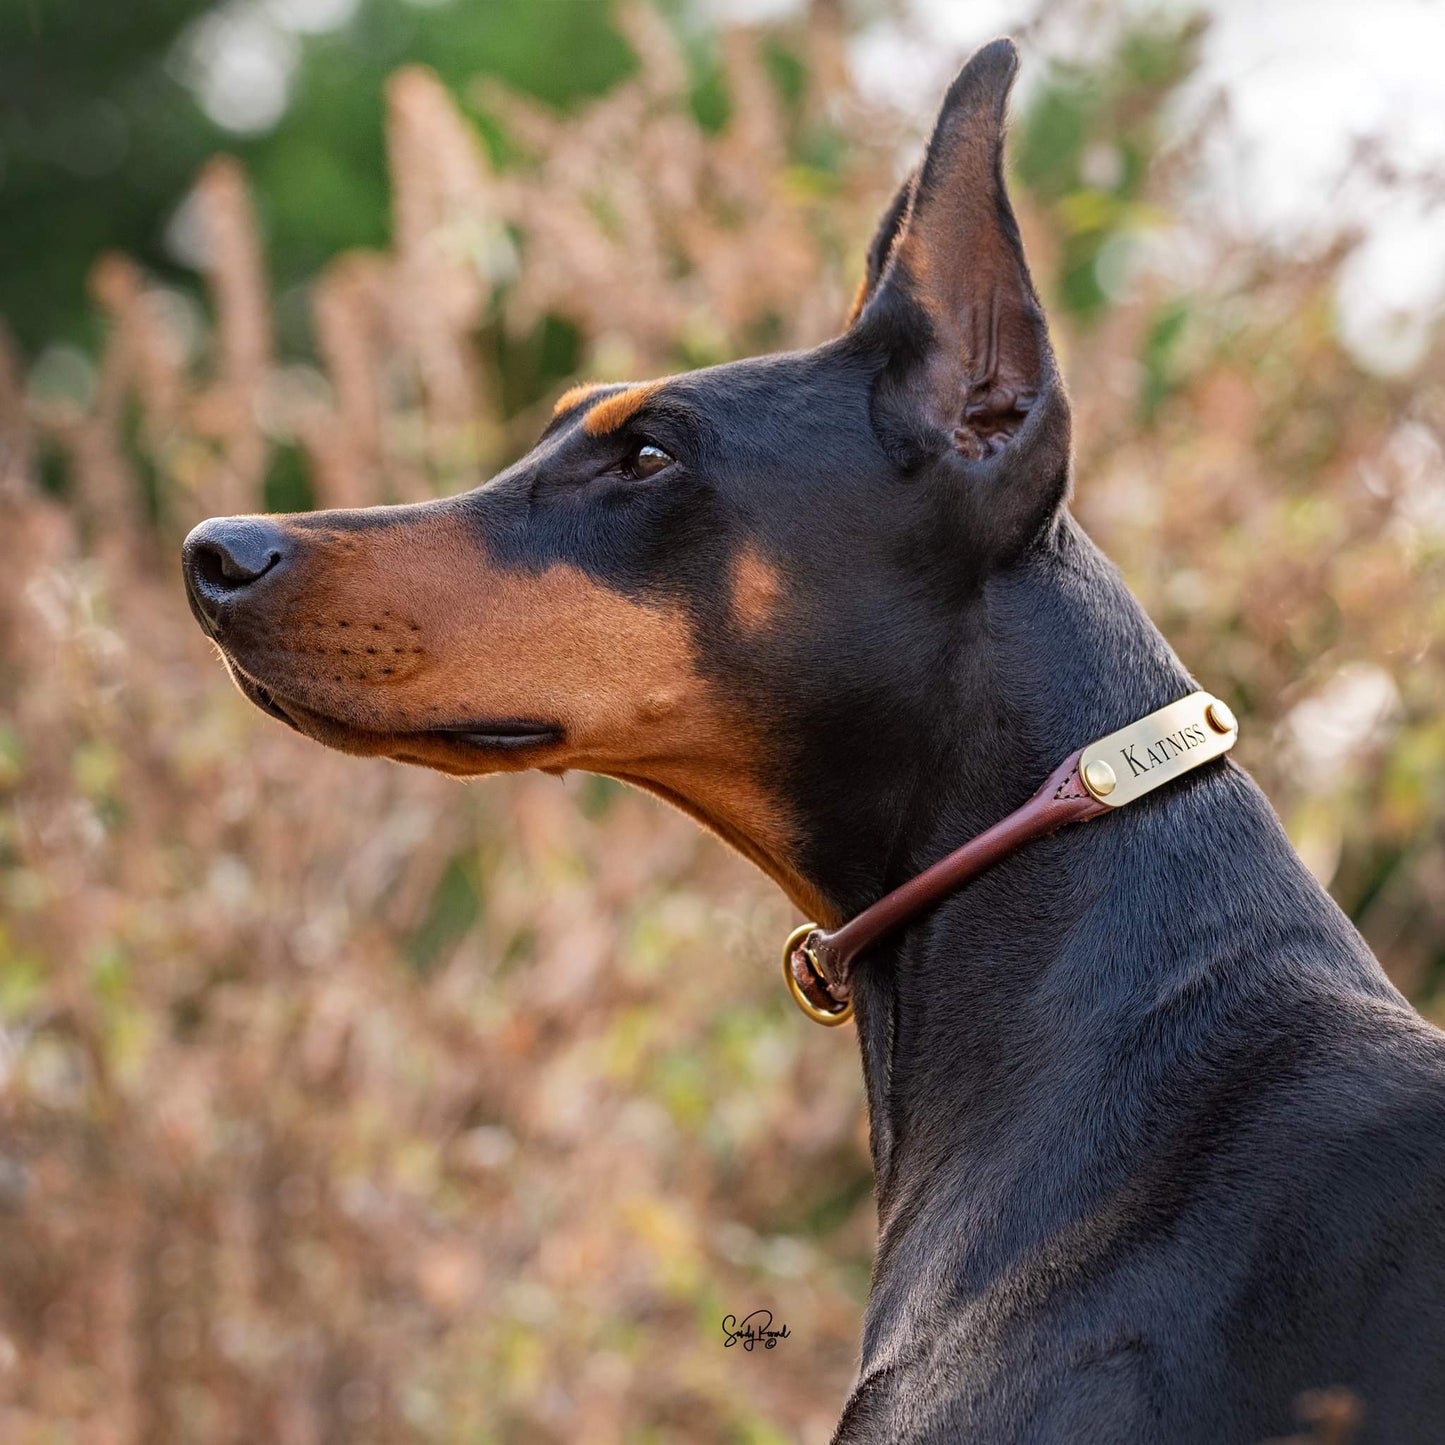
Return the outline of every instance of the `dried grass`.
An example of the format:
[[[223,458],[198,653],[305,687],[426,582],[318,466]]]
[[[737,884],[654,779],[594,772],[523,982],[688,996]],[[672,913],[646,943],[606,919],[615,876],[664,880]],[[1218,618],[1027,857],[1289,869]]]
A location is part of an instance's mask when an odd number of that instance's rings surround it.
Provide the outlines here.
[[[410,68],[387,91],[395,221],[391,250],[338,257],[312,287],[317,363],[279,362],[245,176],[223,158],[197,184],[214,324],[195,359],[165,293],[122,257],[99,262],[92,288],[111,325],[90,404],[26,396],[19,360],[0,342],[0,891],[6,922],[0,941],[0,1274],[0,1436],[19,1445],[184,1442],[825,1439],[850,1375],[872,1231],[855,1059],[790,1014],[771,967],[786,908],[738,862],[651,802],[590,781],[505,780],[466,790],[440,778],[328,755],[265,719],[233,693],[189,618],[175,575],[175,540],[203,514],[257,508],[280,446],[301,447],[320,503],[354,506],[454,489],[514,454],[544,421],[550,396],[508,415],[478,331],[564,316],[582,335],[585,375],[639,375],[828,335],[845,311],[870,223],[891,188],[896,118],[869,112],[846,88],[836,7],[820,5],[802,37],[811,87],[790,112],[760,68],[757,35],[730,36],[724,53],[733,120],[714,136],[690,112],[682,55],[649,9],[624,11],[639,74],[567,122],[494,88],[482,94],[525,158],[497,173],[434,76]],[[1246,717],[1242,751],[1402,982],[1429,979],[1445,906],[1440,496],[1445,351],[1407,386],[1362,377],[1332,340],[1326,303],[1337,256],[1285,260],[1220,237],[1215,279],[1195,297],[1164,401],[1148,426],[1134,412],[1141,357],[1172,293],[1145,282],[1092,329],[1059,325],[1082,439],[1078,504],[1197,673]],[[1359,663],[1392,679],[1395,713],[1324,776],[1291,759],[1293,709]],[[764,1303],[791,1327],[783,1348],[743,1360],[720,1348],[721,1315]],[[844,167],[827,178],[797,163],[799,131],[822,124],[844,143]],[[1051,274],[1065,223],[1042,207],[1025,216],[1040,274]],[[64,502],[39,487],[46,454],[64,462]],[[1178,177],[1161,165],[1152,200],[1170,209]]]

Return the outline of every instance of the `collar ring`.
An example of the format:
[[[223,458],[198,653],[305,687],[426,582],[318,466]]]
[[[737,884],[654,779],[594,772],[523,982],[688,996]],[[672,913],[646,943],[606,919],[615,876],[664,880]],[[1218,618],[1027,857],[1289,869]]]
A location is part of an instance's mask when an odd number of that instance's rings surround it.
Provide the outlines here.
[[[846,1023],[853,1017],[854,1010],[851,998],[840,1005],[834,1003],[831,1007],[823,1001],[831,998],[815,955],[808,942],[819,930],[817,923],[805,923],[791,932],[784,946],[782,957],[782,971],[789,993],[801,1011],[814,1021],[828,1027],[836,1027]]]

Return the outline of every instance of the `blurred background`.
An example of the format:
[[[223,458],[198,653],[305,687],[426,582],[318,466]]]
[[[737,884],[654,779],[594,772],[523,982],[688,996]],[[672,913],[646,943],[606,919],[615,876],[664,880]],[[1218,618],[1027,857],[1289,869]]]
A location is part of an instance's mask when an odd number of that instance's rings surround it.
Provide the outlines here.
[[[1205,4],[634,0],[5,0],[0,6],[0,1199],[0,1438],[18,1445],[825,1441],[851,1377],[874,1225],[855,1048],[795,1013],[775,973],[789,908],[742,863],[663,806],[597,778],[454,781],[326,753],[264,717],[235,694],[186,609],[176,566],[179,538],[206,514],[413,499],[471,486],[529,447],[560,390],[576,380],[648,376],[829,336],[845,314],[875,217],[908,166],[947,79],[972,46],[1008,29],[1024,43],[1009,162],[1027,241],[1076,402],[1077,508],[1194,671],[1244,717],[1240,748],[1311,866],[1426,1013],[1445,1020],[1445,585],[1445,348],[1438,320],[1445,287],[1445,7],[1418,1]],[[792,1334],[773,1352],[723,1351],[720,1319],[767,1306]]]

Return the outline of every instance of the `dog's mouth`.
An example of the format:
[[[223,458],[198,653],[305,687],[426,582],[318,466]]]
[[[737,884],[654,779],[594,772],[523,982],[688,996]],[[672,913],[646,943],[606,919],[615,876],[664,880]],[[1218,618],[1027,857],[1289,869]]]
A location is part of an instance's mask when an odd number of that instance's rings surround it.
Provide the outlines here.
[[[559,725],[541,720],[512,718],[480,719],[423,729],[378,731],[357,726],[288,699],[246,672],[223,650],[222,654],[241,693],[261,711],[308,737],[345,752],[381,756],[464,775],[492,770],[502,756],[551,748],[563,742],[564,732]]]
[[[501,751],[514,751],[544,746],[562,741],[561,729],[534,721],[509,719],[470,723],[465,725],[421,731],[413,736],[442,740],[486,750]]]

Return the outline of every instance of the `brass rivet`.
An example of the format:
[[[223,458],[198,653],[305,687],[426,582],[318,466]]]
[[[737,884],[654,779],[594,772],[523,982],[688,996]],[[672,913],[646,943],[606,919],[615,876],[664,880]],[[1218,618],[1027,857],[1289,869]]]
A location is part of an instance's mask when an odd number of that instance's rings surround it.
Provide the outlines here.
[[[1211,727],[1217,732],[1223,734],[1235,731],[1238,725],[1235,715],[1225,702],[1215,699],[1206,707],[1206,718]]]
[[[1106,797],[1114,791],[1117,784],[1117,778],[1111,766],[1101,759],[1094,759],[1086,764],[1083,771],[1083,779],[1088,790],[1097,798]]]

